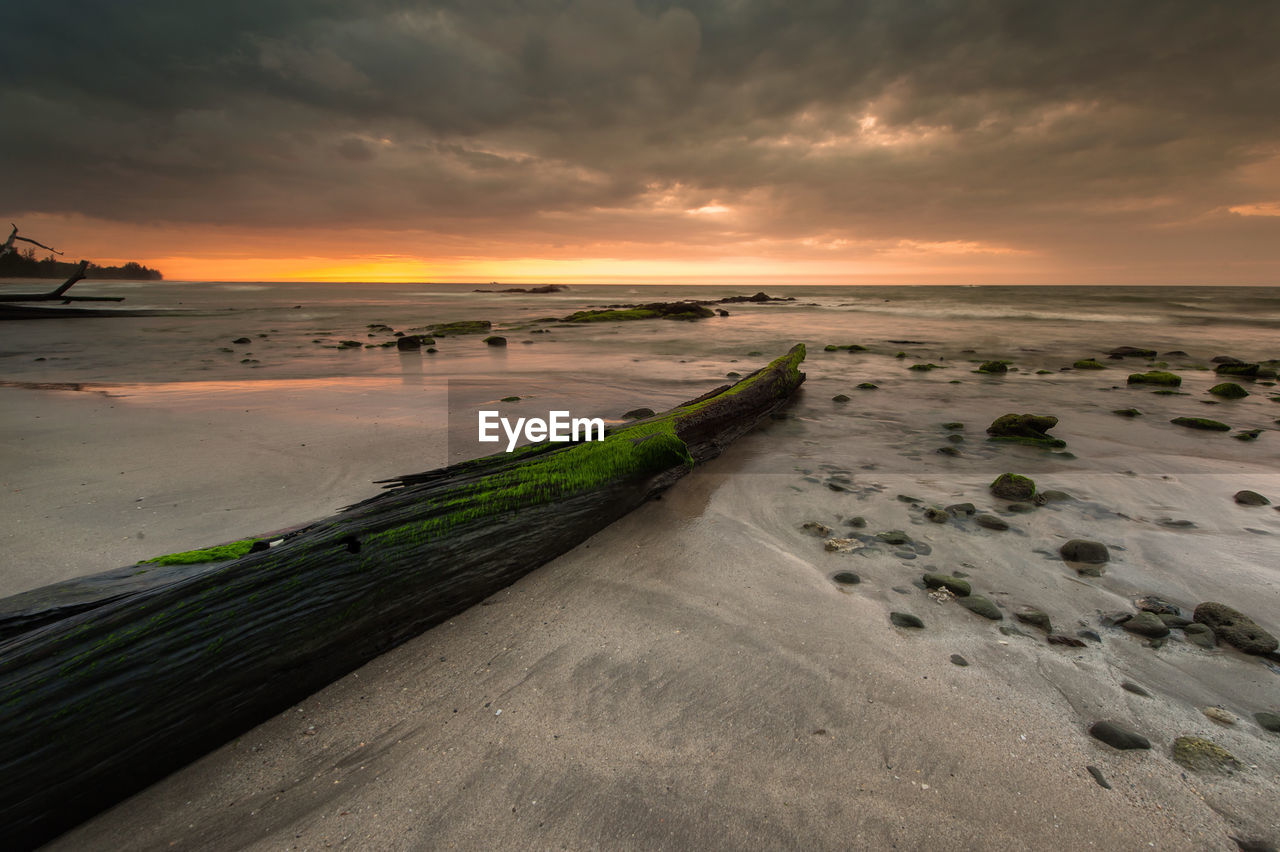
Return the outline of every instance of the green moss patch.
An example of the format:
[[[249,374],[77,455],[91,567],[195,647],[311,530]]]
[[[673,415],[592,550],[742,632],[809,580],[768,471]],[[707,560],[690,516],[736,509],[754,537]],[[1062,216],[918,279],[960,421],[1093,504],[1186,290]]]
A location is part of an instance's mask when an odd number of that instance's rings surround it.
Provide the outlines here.
[[[1237,399],[1249,396],[1248,392],[1238,384],[1231,382],[1223,382],[1209,389],[1208,393],[1227,399]]]
[[[1073,363],[1072,368],[1084,370],[1098,370],[1107,369],[1106,365],[1094,359],[1082,359]]]
[[[1224,423],[1214,420],[1206,418],[1186,417],[1179,417],[1171,420],[1171,423],[1185,427],[1194,429],[1210,431],[1230,431],[1231,427]]]
[[[1147,372],[1131,374],[1128,378],[1128,384],[1146,384],[1170,387],[1177,387],[1181,385],[1182,380],[1180,376],[1169,372],[1161,371],[1151,371]]]
[[[257,539],[245,539],[239,541],[207,548],[169,554],[141,561],[137,564],[173,565],[192,564],[236,559],[249,553],[253,545]]]

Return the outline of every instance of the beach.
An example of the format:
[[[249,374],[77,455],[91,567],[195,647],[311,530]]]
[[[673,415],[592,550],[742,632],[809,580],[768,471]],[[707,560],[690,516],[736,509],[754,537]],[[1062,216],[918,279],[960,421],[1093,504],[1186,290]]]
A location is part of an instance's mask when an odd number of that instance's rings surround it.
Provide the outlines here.
[[[1159,596],[1188,618],[1202,601],[1224,602],[1280,634],[1280,471],[1274,379],[1219,376],[1217,355],[1257,364],[1276,358],[1277,288],[765,288],[794,302],[723,303],[728,316],[578,325],[546,321],[598,306],[750,294],[742,288],[576,287],[549,294],[472,293],[473,285],[244,285],[90,282],[83,289],[128,296],[128,307],[189,309],[187,316],[8,322],[0,357],[6,503],[4,595],[149,558],[298,526],[376,493],[375,481],[492,452],[475,442],[475,412],[484,406],[537,415],[561,408],[616,424],[636,406],[661,411],[749,372],[804,341],[806,382],[786,410],[652,501],[491,598],[408,642],[53,842],[51,848],[949,848],[1238,848],[1237,840],[1280,843],[1280,738],[1254,715],[1280,712],[1280,667],[1271,657],[1193,643],[1181,627],[1155,638],[1123,628],[1142,596]],[[508,345],[487,346],[480,335],[439,336],[428,350],[397,351],[391,332],[458,320],[487,320]],[[987,441],[987,426],[1006,413],[1052,415],[1058,447]],[[926,573],[961,579],[998,608],[1000,619],[985,619],[923,581]],[[1231,753],[1230,764],[1194,770],[1174,759],[1173,742],[1201,736]],[[1068,540],[1102,542],[1110,555],[1096,576],[1061,557]],[[1045,502],[997,498],[989,486],[1003,472],[1031,477]],[[1103,719],[1148,738],[1150,749],[1117,750],[1088,734]],[[1151,370],[1178,374],[1175,390],[1126,380]],[[1216,418],[1231,428],[1213,433],[1170,423],[1176,417]],[[1236,380],[1249,395],[1227,400],[1208,389]],[[1017,617],[1029,607],[1048,615],[1051,630]],[[1157,355],[1107,356],[1120,345],[1154,349]],[[891,612],[917,616],[924,629],[895,626]],[[1242,489],[1268,497],[1269,506],[1237,503]]]

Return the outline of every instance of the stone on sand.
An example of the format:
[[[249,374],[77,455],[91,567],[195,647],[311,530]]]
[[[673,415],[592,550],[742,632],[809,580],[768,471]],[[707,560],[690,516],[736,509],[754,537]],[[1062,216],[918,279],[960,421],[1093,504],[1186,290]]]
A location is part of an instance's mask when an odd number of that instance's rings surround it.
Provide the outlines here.
[[[1275,637],[1261,627],[1248,616],[1233,608],[1218,602],[1204,602],[1197,606],[1193,615],[1193,621],[1206,625],[1212,629],[1217,639],[1247,653],[1256,654],[1265,654],[1275,651],[1280,644]]]
[[[1151,747],[1148,739],[1118,723],[1110,720],[1103,720],[1095,723],[1090,727],[1089,732],[1091,736],[1119,750],[1147,749]]]

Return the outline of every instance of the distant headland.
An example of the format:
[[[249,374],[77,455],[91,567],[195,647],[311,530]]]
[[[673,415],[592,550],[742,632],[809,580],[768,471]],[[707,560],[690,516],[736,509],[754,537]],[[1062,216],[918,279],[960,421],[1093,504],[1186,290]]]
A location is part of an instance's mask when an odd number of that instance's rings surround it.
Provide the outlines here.
[[[37,261],[34,250],[23,252],[12,252],[0,256],[0,278],[66,278],[76,271],[78,263],[57,261],[52,256]],[[121,266],[101,266],[90,262],[86,271],[86,279],[95,279],[164,280],[161,272],[135,262],[128,262]]]

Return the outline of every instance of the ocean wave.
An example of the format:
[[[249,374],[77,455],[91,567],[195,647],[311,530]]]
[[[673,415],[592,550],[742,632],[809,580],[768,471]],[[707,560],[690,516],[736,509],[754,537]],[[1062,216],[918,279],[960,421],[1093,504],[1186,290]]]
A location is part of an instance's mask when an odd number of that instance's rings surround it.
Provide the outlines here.
[[[900,306],[872,306],[847,303],[837,306],[851,308],[853,312],[937,319],[977,320],[1015,320],[1038,321],[1157,324],[1167,321],[1165,316],[1109,313],[1091,313],[1075,311],[1056,312],[1041,310],[975,306],[930,308],[912,305]]]

